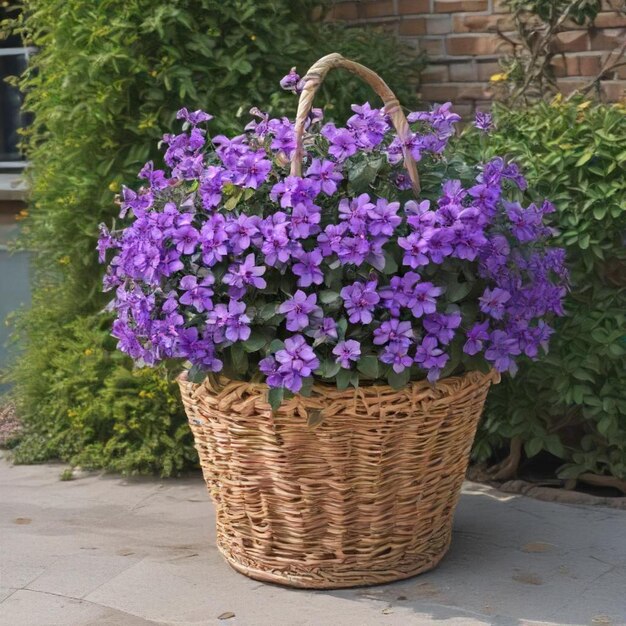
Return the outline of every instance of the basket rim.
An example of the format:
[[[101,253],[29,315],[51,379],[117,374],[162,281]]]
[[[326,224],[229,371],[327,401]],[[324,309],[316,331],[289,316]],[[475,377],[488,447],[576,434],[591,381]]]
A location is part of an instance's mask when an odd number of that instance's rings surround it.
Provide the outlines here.
[[[491,384],[497,384],[500,380],[500,374],[494,368],[486,373],[474,370],[455,376],[446,377],[434,383],[424,380],[411,381],[398,390],[389,385],[377,383],[338,390],[335,385],[315,380],[311,389],[311,395],[305,396],[298,394],[284,401],[282,407],[298,404],[327,406],[329,402],[338,401],[353,400],[357,397],[361,398],[402,395],[413,401],[424,398],[434,401],[450,397],[465,392],[469,389]],[[191,387],[195,393],[205,390],[220,398],[235,396],[264,396],[269,389],[266,383],[230,379],[223,376],[214,377],[214,383],[208,376],[200,383],[194,383],[188,380],[187,369],[176,376],[178,384]]]

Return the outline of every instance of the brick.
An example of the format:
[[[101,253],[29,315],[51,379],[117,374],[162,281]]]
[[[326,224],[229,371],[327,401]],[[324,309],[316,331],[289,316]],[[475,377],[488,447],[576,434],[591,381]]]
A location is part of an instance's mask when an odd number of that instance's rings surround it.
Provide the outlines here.
[[[482,61],[478,60],[476,64],[477,70],[477,76],[478,80],[483,81],[489,81],[491,76],[498,73],[502,71],[500,64],[496,61]]]
[[[435,0],[435,13],[453,13],[466,11],[467,12],[488,11],[488,0]]]
[[[579,57],[560,55],[554,57],[551,62],[552,68],[556,77],[576,76],[580,73],[579,62]]]
[[[557,87],[560,92],[565,95],[568,95],[580,88],[584,87],[588,82],[579,78],[561,78],[557,80]]]
[[[356,21],[359,17],[359,10],[356,2],[344,2],[333,4],[328,16],[330,20],[343,21]]]
[[[448,34],[452,32],[452,21],[450,16],[444,15],[431,17],[426,19],[426,30],[428,34],[436,35],[441,34]]]
[[[615,102],[619,101],[626,96],[626,80],[601,81],[601,86],[605,96],[608,101]]]
[[[589,37],[587,31],[566,31],[557,34],[554,41],[555,50],[559,52],[581,52],[589,50]]]
[[[426,34],[426,22],[425,18],[414,18],[410,19],[404,19],[400,22],[399,27],[399,34],[403,36],[413,36]]]
[[[422,83],[438,83],[447,82],[450,80],[448,66],[444,64],[439,64],[435,65],[428,65],[421,73],[420,79]]]
[[[509,15],[482,15],[462,14],[454,16],[453,32],[458,33],[499,31],[510,31],[514,30],[513,18]]]
[[[394,14],[393,0],[376,0],[363,3],[363,7],[366,18],[376,18],[393,16]]]
[[[487,93],[488,86],[482,83],[473,83],[469,84],[464,84],[459,87],[457,98],[459,101],[470,100],[483,100],[488,97],[488,91]]]
[[[472,103],[466,103],[460,104],[455,102],[452,110],[459,115],[465,120],[472,119],[474,111],[474,107]]]
[[[614,11],[601,12],[597,15],[594,21],[594,26],[597,28],[617,28],[626,27],[626,14],[619,14]]]
[[[510,8],[505,4],[506,0],[493,0],[492,5],[492,13],[510,13]]]
[[[430,0],[399,0],[398,5],[398,11],[399,15],[405,15],[429,13],[431,9],[430,4]]]
[[[448,54],[455,56],[474,56],[497,55],[504,53],[511,47],[501,40],[497,35],[486,34],[484,35],[462,35],[449,37],[446,42],[446,47]]]
[[[444,46],[444,42],[442,38],[434,38],[430,39],[424,38],[420,38],[417,43],[419,50],[427,53],[431,57],[435,57],[444,55],[445,50]]]
[[[454,82],[474,82],[478,80],[477,68],[472,60],[458,63],[453,63],[449,65],[450,80]]]
[[[421,85],[419,94],[420,98],[432,102],[439,102],[439,103],[456,100],[458,93],[458,87],[449,85]]]
[[[602,68],[602,55],[584,56],[579,57],[579,68],[578,73],[582,76],[590,76],[592,77],[598,75]],[[573,73],[569,73],[570,76],[575,74]]]
[[[612,50],[622,43],[626,37],[626,31],[619,29],[599,29],[601,30],[591,31],[589,36],[590,42],[590,50]]]

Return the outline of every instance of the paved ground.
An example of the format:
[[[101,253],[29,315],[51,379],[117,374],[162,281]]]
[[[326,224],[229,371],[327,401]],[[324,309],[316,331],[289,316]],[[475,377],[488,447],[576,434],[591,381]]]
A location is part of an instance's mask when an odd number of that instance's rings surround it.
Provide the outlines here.
[[[560,505],[503,494],[468,482],[458,512],[452,549],[437,570],[401,583],[339,592],[305,592],[257,583],[229,569],[214,548],[213,511],[200,478],[167,481],[91,476],[68,482],[60,482],[61,465],[14,467],[0,460],[0,625],[5,626],[137,626],[149,624],[185,626],[402,626],[421,625],[464,626],[481,625],[518,626],[533,624],[584,625],[626,624],[626,512],[604,508]]]

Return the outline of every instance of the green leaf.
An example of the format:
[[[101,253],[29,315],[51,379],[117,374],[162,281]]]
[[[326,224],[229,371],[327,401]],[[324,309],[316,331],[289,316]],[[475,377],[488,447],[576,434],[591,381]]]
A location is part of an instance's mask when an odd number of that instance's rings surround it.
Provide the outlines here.
[[[231,358],[233,367],[236,373],[243,375],[247,372],[248,366],[248,358],[246,353],[241,343],[234,343],[230,348]]]
[[[395,389],[400,389],[406,386],[410,379],[410,368],[408,368],[399,373],[397,373],[391,369],[387,376],[388,384]]]
[[[319,367],[316,373],[322,377],[328,379],[334,377],[338,373],[341,368],[340,364],[331,359],[322,359]]]
[[[352,374],[351,370],[341,368],[336,377],[336,385],[338,390],[343,390],[347,389],[350,384]]]
[[[284,349],[284,342],[279,339],[275,339],[270,342],[269,346],[269,350],[271,353],[275,353],[280,350]]]
[[[319,299],[322,303],[327,304],[333,303],[340,299],[340,293],[330,290],[322,290],[319,295]]]
[[[205,379],[208,373],[208,370],[198,365],[193,365],[188,371],[187,376],[189,381],[193,383],[198,384],[202,383]]]
[[[378,378],[380,369],[379,365],[379,361],[377,357],[373,355],[367,355],[359,359],[357,366],[358,371],[367,377],[374,380]]]
[[[539,437],[534,437],[525,443],[524,447],[528,457],[532,457],[539,453],[543,448],[543,439]]]
[[[281,388],[270,388],[268,392],[268,402],[271,407],[273,412],[276,412],[282,403],[284,396],[284,388],[280,387]]]
[[[267,337],[258,331],[253,331],[250,337],[243,344],[243,348],[245,351],[250,353],[259,351],[263,347],[267,344]]]
[[[323,413],[322,409],[312,408],[307,408],[307,427],[314,429],[323,423],[325,417]]]

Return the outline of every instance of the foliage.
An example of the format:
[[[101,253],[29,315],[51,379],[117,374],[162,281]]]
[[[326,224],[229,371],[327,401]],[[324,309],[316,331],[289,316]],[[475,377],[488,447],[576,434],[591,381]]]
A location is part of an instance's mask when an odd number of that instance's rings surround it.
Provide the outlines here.
[[[571,29],[571,23],[590,28],[602,7],[601,0],[504,0],[512,14],[515,30],[513,35],[500,33],[501,37],[512,47],[512,53],[501,60],[502,72],[492,76],[492,86],[497,98],[511,106],[521,102],[528,104],[553,95],[559,92],[552,62],[559,56],[557,37],[560,32]],[[608,57],[599,74],[580,90],[583,94],[594,88],[599,88],[599,80],[611,77],[611,72],[621,63],[625,47]],[[613,8],[617,11],[625,11],[626,9]]]
[[[489,399],[484,422],[475,450],[477,457],[486,458],[494,448],[513,437],[522,438],[528,457],[545,450],[564,460],[559,476],[572,477],[584,472],[626,477],[626,267],[626,152],[623,139],[626,135],[626,111],[622,105],[595,105],[581,100],[565,103],[558,98],[550,104],[541,103],[524,110],[496,109],[497,130],[492,133],[491,151],[509,154],[526,167],[537,194],[549,194],[559,211],[553,215],[559,243],[566,247],[573,287],[565,305],[567,316],[558,322],[549,357],[540,362],[522,364],[518,377],[493,389]]]
[[[41,462],[56,458],[87,468],[103,468],[124,473],[159,473],[165,476],[177,474],[194,464],[196,458],[188,426],[180,417],[180,402],[175,383],[163,376],[161,371],[146,368],[133,370],[124,356],[112,350],[114,342],[110,336],[109,321],[101,316],[83,316],[67,324],[58,336],[37,338],[41,343],[36,354],[47,361],[47,367],[41,366],[42,380],[27,379],[29,385],[39,384],[40,389],[26,389],[29,393],[25,398],[38,397],[37,405],[27,406],[30,428],[14,452],[14,460],[19,463]]]
[[[321,112],[311,112],[307,131],[299,145],[297,128],[285,118],[271,119],[262,113],[246,127],[249,133],[230,139],[207,132],[208,113],[179,111],[184,133],[165,136],[164,171],[147,162],[138,177],[146,182],[136,192],[125,187],[120,202],[124,227],[111,233],[105,227],[99,242],[101,259],[112,249],[104,287],[115,292],[112,304],[118,315],[112,329],[120,348],[140,363],[154,364],[167,357],[190,360],[192,377],[202,380],[208,372],[224,372],[228,378],[248,380],[266,374],[272,406],[279,405],[285,392],[306,393],[315,378],[340,387],[381,380],[396,388],[426,376],[429,380],[474,369],[516,372],[515,357],[523,352],[534,359],[547,344],[551,331],[545,320],[560,313],[565,280],[561,251],[546,247],[551,231],[542,225],[543,215],[553,210],[549,202],[521,206],[526,183],[516,166],[494,157],[481,167],[469,167],[447,143],[459,118],[446,105],[408,115],[412,130],[400,138],[384,110],[356,104],[345,128],[321,123]],[[411,158],[420,161],[421,191],[406,181]],[[295,91],[310,89],[293,71],[280,84]],[[290,174],[289,159],[297,165],[304,156],[306,171]]]
[[[100,328],[101,320],[96,314],[104,303],[101,293],[101,270],[94,257],[98,223],[110,220],[117,211],[113,201],[120,182],[134,175],[139,164],[159,153],[156,144],[182,103],[221,112],[218,126],[223,132],[239,126],[238,116],[255,104],[264,104],[278,115],[294,108],[294,102],[283,95],[273,95],[275,80],[294,64],[310,65],[326,46],[336,46],[365,61],[371,56],[375,68],[386,74],[403,102],[410,103],[414,93],[404,77],[391,71],[399,57],[405,58],[404,71],[419,70],[420,59],[384,33],[356,28],[344,34],[345,27],[326,25],[310,16],[324,7],[315,0],[187,0],[152,2],[145,0],[23,0],[23,13],[1,23],[2,31],[22,35],[26,44],[38,48],[26,73],[17,82],[26,96],[25,109],[34,114],[34,124],[25,132],[24,145],[30,165],[26,173],[31,190],[30,215],[23,223],[23,246],[35,251],[34,305],[22,314],[18,329],[26,349],[12,371],[16,402],[27,427],[42,437],[39,448],[32,436],[18,458],[60,455],[66,459],[78,453],[73,441],[107,451],[93,463],[107,467],[121,467],[104,445],[114,434],[106,428],[85,428],[92,436],[80,438],[75,422],[65,418],[66,410],[81,411],[75,387],[77,380],[62,365],[79,361],[86,346],[66,338],[75,323],[83,330]],[[114,356],[103,357],[100,382],[92,381],[92,392],[101,393],[116,380],[125,385],[121,369],[106,369]],[[348,110],[355,84],[350,81],[336,82],[332,96],[337,111]],[[154,400],[137,397],[151,415],[159,414],[154,403],[160,400],[164,417],[170,415],[168,396],[159,393]],[[101,401],[99,423],[114,425],[120,416],[111,414],[112,405]],[[67,398],[68,406],[47,412],[40,407],[49,406],[53,385],[56,393]],[[155,384],[147,374],[132,379],[150,386]],[[117,368],[130,368],[130,361],[116,360]],[[181,407],[176,418],[180,424],[184,419]],[[148,466],[136,458],[138,470]],[[134,464],[129,452],[128,469]]]

